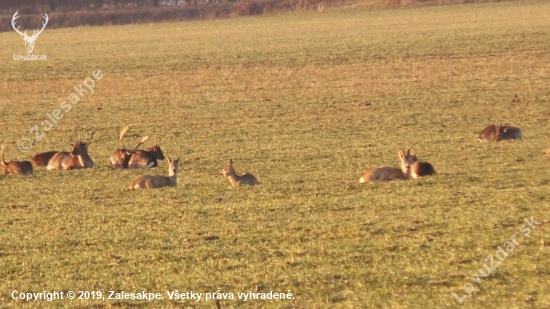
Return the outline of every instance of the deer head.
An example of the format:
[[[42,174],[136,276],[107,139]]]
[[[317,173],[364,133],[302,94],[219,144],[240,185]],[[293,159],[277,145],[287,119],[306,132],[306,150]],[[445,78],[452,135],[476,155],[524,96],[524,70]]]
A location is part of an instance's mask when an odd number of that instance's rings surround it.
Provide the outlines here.
[[[152,153],[158,161],[159,160],[164,160],[165,158],[165,157],[161,149],[157,139],[155,139],[155,145],[147,149],[147,151]]]
[[[26,33],[27,29],[23,32],[19,31],[19,26],[16,27],[15,22],[18,17],[19,19],[18,12],[19,11],[16,11],[12,18],[12,19],[11,23],[13,28],[17,33],[21,35],[21,36],[25,42],[25,47],[27,51],[29,54],[33,52],[35,41],[40,33],[43,31],[48,22],[49,18],[47,14],[45,12],[44,17],[45,21],[43,22],[43,26],[41,30],[33,30],[33,34],[29,37]]]
[[[80,137],[78,139],[74,138],[73,139],[71,143],[72,149],[70,153],[70,156],[75,157],[73,156],[78,156],[87,155],[87,149],[90,144],[94,134],[96,130],[92,130],[90,137],[88,139],[88,134],[86,134],[86,138],[83,142]]]

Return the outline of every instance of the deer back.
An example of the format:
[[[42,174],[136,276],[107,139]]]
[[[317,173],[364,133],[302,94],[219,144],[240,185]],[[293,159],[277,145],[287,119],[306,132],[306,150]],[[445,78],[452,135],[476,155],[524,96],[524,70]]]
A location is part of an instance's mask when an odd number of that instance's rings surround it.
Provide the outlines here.
[[[30,161],[13,161],[7,162],[3,160],[2,160],[1,164],[0,162],[2,173],[5,174],[28,175],[33,175],[33,167]]]
[[[128,168],[128,164],[132,154],[129,150],[125,149],[117,149],[112,153],[111,158],[111,162],[113,166],[118,167]]]
[[[497,140],[500,141],[500,140],[517,139],[521,139],[522,137],[522,132],[520,128],[512,126],[504,125],[505,126],[501,126],[499,132]]]
[[[31,158],[31,163],[36,167],[46,167],[51,159],[58,151],[49,151],[47,152],[39,153],[35,155]]]
[[[144,150],[138,150],[133,153],[132,153],[128,162],[128,168],[144,168],[157,167],[158,165],[157,157],[154,153]]]
[[[494,140],[497,135],[498,130],[496,125],[492,124],[494,125],[490,125],[487,127],[480,133],[478,137],[478,141],[483,142],[489,142],[494,141]]]

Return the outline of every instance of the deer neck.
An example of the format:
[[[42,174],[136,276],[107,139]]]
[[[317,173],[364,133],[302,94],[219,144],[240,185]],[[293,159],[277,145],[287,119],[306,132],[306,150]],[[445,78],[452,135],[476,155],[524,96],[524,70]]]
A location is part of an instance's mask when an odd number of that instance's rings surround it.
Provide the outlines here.
[[[169,173],[168,180],[168,185],[172,186],[176,186],[177,184],[177,172],[173,173],[175,172],[170,171]]]
[[[91,168],[94,166],[93,162],[87,152],[83,154],[77,156],[78,158],[79,164],[84,168]]]
[[[238,176],[234,170],[231,170],[228,176],[229,179],[232,184],[235,185],[239,183],[241,178],[242,177]]]

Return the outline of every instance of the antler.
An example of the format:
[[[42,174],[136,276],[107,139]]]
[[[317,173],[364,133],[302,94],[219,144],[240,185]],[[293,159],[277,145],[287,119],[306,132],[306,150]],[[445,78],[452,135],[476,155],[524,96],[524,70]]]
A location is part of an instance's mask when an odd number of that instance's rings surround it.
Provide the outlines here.
[[[22,36],[27,36],[26,33],[24,33],[18,30],[19,29],[19,25],[16,29],[15,24],[15,20],[21,16],[18,16],[18,11],[16,11],[12,18],[12,19],[11,23],[13,28],[16,32]]]
[[[155,139],[155,146],[159,147],[157,146],[159,146],[158,141],[159,140]]]
[[[92,139],[94,135],[94,134],[97,130],[98,129],[93,129],[95,130],[91,131],[91,134],[89,138],[88,137],[88,132],[86,135],[86,142],[89,143]]]
[[[129,151],[133,152],[137,150],[139,146],[143,144],[143,143],[149,139],[149,136],[147,135],[142,137],[141,137],[136,146],[131,150]]]
[[[124,137],[131,128],[131,125],[128,125],[122,129],[119,136],[119,141],[122,148],[126,150],[126,148],[123,144],[123,139]]]
[[[43,22],[43,26],[41,30],[40,30],[36,33],[34,33],[38,30],[34,30],[32,37],[37,37],[45,28],[49,20],[48,14],[44,13],[45,22]]]
[[[3,154],[5,146],[4,146],[3,142],[4,141],[0,142],[1,146],[0,155],[0,162],[1,164],[5,164],[4,156]]]

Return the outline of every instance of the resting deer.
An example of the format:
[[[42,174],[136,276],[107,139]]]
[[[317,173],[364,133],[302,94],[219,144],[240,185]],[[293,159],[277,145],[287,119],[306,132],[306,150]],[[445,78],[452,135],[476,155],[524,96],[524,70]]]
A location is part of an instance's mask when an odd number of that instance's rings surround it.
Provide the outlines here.
[[[48,170],[61,169],[66,170],[84,168],[93,168],[94,164],[88,153],[88,148],[91,143],[91,141],[96,130],[91,132],[90,138],[86,134],[86,140],[82,141],[79,137],[78,139],[74,138],[71,143],[72,149],[70,152],[59,152],[54,155],[49,161],[47,167]]]
[[[150,138],[147,136],[141,138],[133,149],[128,149],[124,146],[123,141],[124,137],[130,129],[132,125],[128,125],[121,130],[119,137],[119,141],[121,148],[117,149],[112,153],[111,158],[111,162],[114,168],[128,168],[128,164],[133,153],[134,154],[139,147],[141,145]]]
[[[1,141],[0,162],[0,171],[2,174],[6,174],[29,175],[33,175],[33,168],[31,162],[27,161],[14,161],[6,162],[4,159],[4,145]]]
[[[146,175],[138,177],[129,188],[130,190],[159,188],[169,186],[174,188],[177,184],[177,173],[179,169],[179,159],[173,160],[167,157],[168,165],[168,176],[154,175]]]
[[[31,159],[31,163],[36,167],[47,167],[48,164],[52,157],[60,151],[49,151],[47,152],[39,153],[34,155]]]
[[[149,168],[158,166],[158,160],[164,160],[165,158],[163,153],[159,145],[157,140],[155,140],[155,145],[144,150],[137,150],[133,152],[128,162],[128,168]]]
[[[237,175],[233,167],[233,163],[232,159],[229,159],[228,163],[221,172],[223,176],[228,178],[231,183],[235,186],[242,185],[240,184],[253,185],[260,184],[260,183],[255,176],[249,173],[245,173],[241,175]]]
[[[409,169],[406,165],[403,164],[406,160],[406,155],[403,149],[398,149],[398,154],[400,159],[402,163],[402,167],[401,169],[392,167],[372,168],[368,170],[362,174],[359,180],[360,183],[365,183],[371,181],[384,181],[403,180],[407,180],[410,178]]]
[[[477,141],[484,142],[490,142],[494,141],[497,142],[502,140],[517,139],[522,139],[522,133],[521,129],[513,126],[507,125],[490,125],[484,129],[480,134]]]
[[[402,169],[403,172],[407,172],[411,178],[416,178],[431,175],[435,175],[436,173],[435,169],[434,169],[433,165],[427,162],[421,162],[416,156],[415,150],[410,146],[406,154],[404,153],[404,149],[400,149],[400,154]]]

